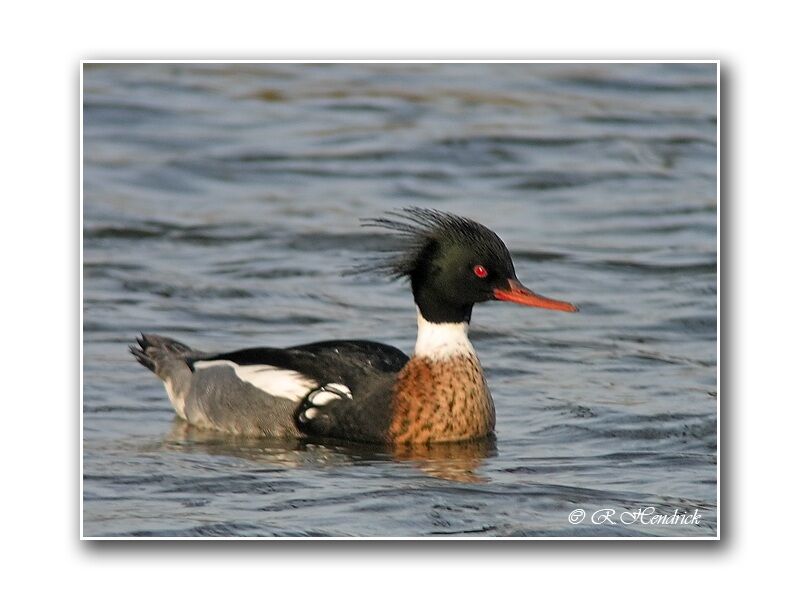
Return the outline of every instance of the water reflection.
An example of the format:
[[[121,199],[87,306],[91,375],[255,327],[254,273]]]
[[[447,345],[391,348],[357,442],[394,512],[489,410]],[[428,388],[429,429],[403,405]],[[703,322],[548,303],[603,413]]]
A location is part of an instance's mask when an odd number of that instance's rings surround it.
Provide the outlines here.
[[[212,455],[232,456],[281,468],[294,468],[308,466],[336,466],[396,461],[412,463],[425,473],[433,477],[451,481],[478,483],[490,481],[477,473],[485,460],[498,454],[495,437],[478,440],[422,446],[392,448],[363,444],[345,443],[332,440],[308,440],[249,438],[196,428],[180,418],[176,417],[168,434],[164,437],[163,445],[167,450],[189,452],[200,452]]]
[[[482,465],[485,459],[496,456],[497,452],[495,437],[459,442],[434,444],[429,446],[415,446],[401,447],[393,449],[393,459],[400,461],[410,461],[416,463],[421,470],[434,477],[447,480],[463,482],[484,483],[490,480],[484,476],[479,475],[477,471]]]

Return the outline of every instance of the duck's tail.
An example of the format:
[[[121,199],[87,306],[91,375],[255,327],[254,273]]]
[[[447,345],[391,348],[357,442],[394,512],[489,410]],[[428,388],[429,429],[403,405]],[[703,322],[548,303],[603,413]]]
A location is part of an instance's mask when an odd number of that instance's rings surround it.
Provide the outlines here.
[[[130,344],[129,349],[138,362],[154,372],[163,382],[171,402],[178,415],[186,420],[186,401],[191,385],[192,372],[189,364],[191,359],[202,354],[194,351],[186,345],[167,337],[142,333],[137,340],[139,347]]]
[[[129,349],[139,363],[151,370],[162,379],[166,380],[173,368],[179,364],[184,368],[189,368],[185,360],[193,354],[192,349],[184,344],[173,339],[153,334],[147,334],[141,333],[137,340],[139,347],[130,344]]]

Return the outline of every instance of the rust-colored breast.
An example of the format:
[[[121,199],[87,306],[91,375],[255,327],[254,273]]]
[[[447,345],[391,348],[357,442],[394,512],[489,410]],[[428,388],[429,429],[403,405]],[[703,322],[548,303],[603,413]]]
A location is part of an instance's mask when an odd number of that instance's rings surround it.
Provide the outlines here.
[[[464,355],[441,360],[419,357],[412,358],[400,373],[393,392],[392,421],[389,430],[389,436],[394,444],[422,444],[472,439],[484,437],[493,431],[495,422],[494,406],[478,359],[473,355]]]

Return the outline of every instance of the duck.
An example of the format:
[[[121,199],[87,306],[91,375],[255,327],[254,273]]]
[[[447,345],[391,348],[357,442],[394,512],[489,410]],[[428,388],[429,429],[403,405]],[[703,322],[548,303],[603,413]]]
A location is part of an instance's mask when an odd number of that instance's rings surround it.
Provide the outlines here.
[[[474,304],[496,301],[563,312],[579,312],[576,305],[543,296],[524,286],[517,278],[510,251],[494,231],[471,219],[435,209],[412,207],[392,211],[381,217],[366,220],[364,224],[387,231],[393,247],[355,270],[370,271],[409,282],[417,312],[417,339],[412,356],[384,343],[357,339],[327,340],[284,348],[258,347],[219,353],[196,350],[170,337],[142,333],[129,348],[135,359],[161,379],[177,416],[198,428],[251,437],[325,439],[399,447],[410,447],[480,439],[495,435],[495,406],[483,369],[468,335]]]

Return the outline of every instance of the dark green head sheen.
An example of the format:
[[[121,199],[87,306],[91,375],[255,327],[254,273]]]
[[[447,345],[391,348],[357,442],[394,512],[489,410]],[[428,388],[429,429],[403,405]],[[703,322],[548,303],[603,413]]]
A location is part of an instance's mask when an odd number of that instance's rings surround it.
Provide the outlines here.
[[[411,208],[390,214],[391,218],[373,219],[367,224],[391,229],[397,232],[398,247],[374,268],[396,278],[409,278],[416,303],[425,319],[430,322],[469,322],[474,303],[496,299],[496,289],[508,289],[510,280],[516,280],[512,259],[505,245],[493,231],[474,221],[447,213],[428,209]]]

